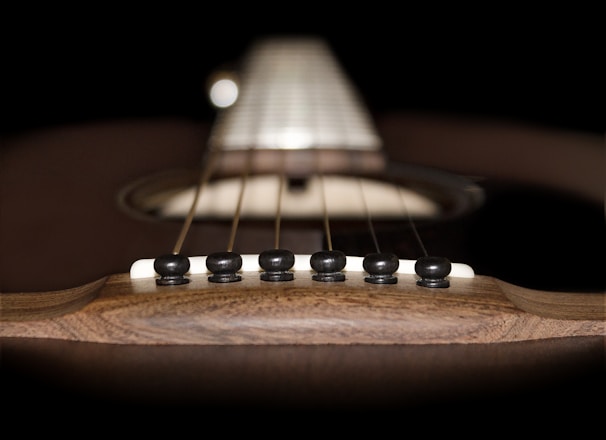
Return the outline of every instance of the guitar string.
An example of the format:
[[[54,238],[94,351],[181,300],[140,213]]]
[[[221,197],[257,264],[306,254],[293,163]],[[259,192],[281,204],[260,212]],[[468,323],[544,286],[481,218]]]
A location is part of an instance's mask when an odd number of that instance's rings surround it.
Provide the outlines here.
[[[176,255],[180,253],[186,237],[193,221],[199,200],[200,196],[203,192],[207,185],[214,170],[219,154],[219,150],[211,150],[207,161],[202,160],[203,165],[200,172],[200,177],[196,187],[193,200],[177,240],[173,248],[172,253]]]
[[[253,149],[252,147],[246,150],[246,163],[241,175],[240,183],[240,187],[237,204],[233,218],[227,249],[228,252],[232,252],[235,242],[236,235],[241,215],[243,201],[248,179],[252,165],[252,155]]]
[[[322,207],[323,225],[326,238],[327,249],[332,252],[333,248],[328,210],[326,196],[325,182],[324,175],[320,167],[318,165],[317,170],[317,174],[319,182]],[[316,153],[317,162],[319,162],[319,155],[320,154]]]
[[[370,209],[369,209],[363,183],[362,178],[358,178],[357,180],[360,192],[363,208],[363,214],[366,218],[368,227],[377,253],[381,253],[381,252],[373,222],[372,214]]]
[[[414,236],[418,244],[421,249],[423,256],[427,256],[428,254],[425,246],[418,231],[415,223],[412,217],[408,208],[402,188],[396,184],[394,184],[398,192],[402,207],[408,222],[412,230]]]
[[[281,162],[280,166],[279,185],[277,197],[277,202],[275,220],[275,231],[274,248],[279,249],[280,242],[281,222],[281,216],[282,202],[284,191],[286,178],[285,173],[285,156],[286,152],[283,151],[280,155]]]

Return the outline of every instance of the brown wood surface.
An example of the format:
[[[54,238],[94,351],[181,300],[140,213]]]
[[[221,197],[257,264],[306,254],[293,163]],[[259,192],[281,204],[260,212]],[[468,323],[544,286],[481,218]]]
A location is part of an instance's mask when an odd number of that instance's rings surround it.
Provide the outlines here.
[[[420,344],[493,343],[578,336],[606,336],[605,294],[557,293],[535,292],[498,282],[489,277],[453,278],[448,289],[431,289],[416,285],[416,276],[401,275],[396,285],[376,285],[364,282],[364,273],[348,273],[346,281],[331,283],[312,281],[310,273],[298,273],[295,280],[288,282],[261,282],[258,273],[246,272],[242,281],[233,283],[210,283],[205,275],[192,275],[190,283],[177,286],[157,286],[154,278],[130,279],[128,274],[116,275],[73,291],[42,294],[6,294],[2,296],[0,337],[33,337],[104,343],[156,345],[184,344],[197,345],[348,344]],[[50,307],[41,298],[66,298],[63,316],[57,316],[57,307]],[[510,295],[521,306],[530,305],[532,313],[517,307],[509,300]],[[87,303],[79,310],[73,311],[74,302]]]

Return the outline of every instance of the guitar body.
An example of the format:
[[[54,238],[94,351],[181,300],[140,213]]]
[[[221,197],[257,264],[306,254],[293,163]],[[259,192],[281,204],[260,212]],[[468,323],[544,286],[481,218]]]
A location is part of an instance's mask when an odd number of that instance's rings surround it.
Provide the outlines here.
[[[601,137],[492,122],[409,114],[391,114],[377,120],[390,159],[472,176],[487,190],[484,206],[456,220],[425,224],[420,230],[430,248],[473,266],[478,275],[472,279],[452,278],[450,288],[433,290],[416,285],[414,275],[401,275],[397,285],[368,285],[359,274],[348,274],[345,283],[316,283],[306,274],[296,274],[294,284],[273,283],[268,287],[253,273],[240,283],[210,285],[204,275],[194,275],[188,285],[159,287],[151,280],[131,280],[127,273],[134,260],[159,256],[171,248],[181,223],[135,217],[120,206],[118,193],[137,179],[168,169],[196,169],[209,127],[180,120],[124,121],[62,127],[7,138],[2,152],[1,197],[2,366],[3,388],[14,399],[28,398],[32,405],[50,406],[60,392],[76,406],[84,402],[220,409],[281,408],[368,409],[449,407],[454,404],[475,411],[506,398],[516,398],[523,410],[542,406],[562,409],[561,394],[584,398],[603,386],[604,340],[603,163]],[[537,207],[547,200],[561,200],[560,214],[575,205],[586,230],[505,230],[513,221],[496,222],[492,210],[509,188],[531,188],[527,194],[558,194],[558,198],[537,199]],[[194,224],[183,254],[204,255],[224,245],[228,226],[212,222]],[[239,241],[242,253],[259,251],[259,243],[271,242],[273,231],[243,223]],[[285,230],[285,243],[301,246],[303,252],[318,248],[322,236],[312,230]],[[488,236],[542,235],[535,242],[509,243],[517,252],[477,245]],[[526,200],[526,211],[511,213],[510,219],[524,219],[525,225],[558,224],[557,220],[533,217]],[[508,270],[504,266],[535,266],[532,278],[524,271]],[[592,233],[594,238],[571,251],[570,244]],[[552,243],[561,253],[534,247],[532,243]],[[507,166],[504,158],[521,154],[526,160]],[[448,150],[443,139],[466,152]],[[550,167],[545,166],[544,153],[551,152]],[[439,137],[431,127],[442,126]]]

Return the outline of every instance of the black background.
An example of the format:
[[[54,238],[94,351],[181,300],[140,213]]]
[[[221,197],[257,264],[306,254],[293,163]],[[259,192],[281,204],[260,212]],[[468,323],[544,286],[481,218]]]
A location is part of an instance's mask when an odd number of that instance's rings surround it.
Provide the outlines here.
[[[37,7],[26,10],[5,10],[3,33],[3,105],[2,132],[8,134],[60,124],[119,118],[175,116],[203,121],[214,115],[208,104],[204,88],[207,77],[217,67],[237,60],[253,39],[266,35],[311,34],[323,36],[331,45],[375,113],[398,110],[446,112],[511,119],[521,122],[596,132],[604,132],[603,83],[604,34],[601,19],[604,8],[550,4],[546,6],[512,2],[491,2],[489,6],[468,5],[410,4],[371,2],[359,5],[292,3],[244,6],[226,3],[221,6],[195,5],[189,8],[161,5],[156,7],[67,9]]]

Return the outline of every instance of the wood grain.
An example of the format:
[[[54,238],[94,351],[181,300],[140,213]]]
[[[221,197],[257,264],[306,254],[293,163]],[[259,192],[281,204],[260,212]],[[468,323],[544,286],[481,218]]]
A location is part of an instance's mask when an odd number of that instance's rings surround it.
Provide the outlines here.
[[[39,319],[46,319],[66,314],[78,310],[91,301],[95,299],[100,288],[104,286],[107,277],[100,279],[87,284],[69,289],[47,292],[30,292],[6,294],[0,294],[0,321],[23,321]]]
[[[204,275],[192,276],[189,285],[157,287],[153,278],[133,280],[126,274],[114,275],[70,292],[44,293],[44,298],[69,296],[62,316],[57,315],[58,301],[49,301],[57,306],[49,307],[35,294],[3,294],[0,337],[52,338],[66,340],[120,344],[164,345],[169,344],[218,345],[328,344],[433,344],[506,342],[565,337],[606,335],[604,316],[604,294],[568,294],[560,296],[523,289],[482,275],[471,279],[455,278],[448,289],[430,289],[418,286],[414,276],[401,276],[397,285],[375,285],[364,282],[362,273],[349,273],[344,283],[318,283],[299,273],[294,281],[273,283],[260,281],[257,273],[245,273],[241,282],[224,284],[210,283]],[[87,304],[75,312],[72,306],[79,301]]]

